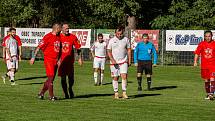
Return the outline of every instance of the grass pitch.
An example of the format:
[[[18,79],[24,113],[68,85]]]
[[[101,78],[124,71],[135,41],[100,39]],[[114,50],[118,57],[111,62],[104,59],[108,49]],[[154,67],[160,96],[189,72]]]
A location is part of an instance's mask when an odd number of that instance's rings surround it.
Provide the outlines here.
[[[215,114],[215,102],[213,101],[204,100],[205,94],[203,86],[203,81],[201,80],[198,67],[165,66],[159,66],[154,68],[152,81],[153,91],[143,91],[143,94],[139,95],[137,93],[136,70],[134,66],[129,68],[129,77],[128,90],[127,92],[130,99],[126,100],[121,99],[117,100],[113,99],[113,93],[110,75],[110,71],[108,65],[106,66],[104,83],[106,84],[102,86],[94,86],[92,64],[91,62],[85,62],[83,66],[79,68],[78,64],[75,64],[75,82],[74,86],[75,98],[66,100],[61,99],[54,102],[49,101],[47,93],[45,96],[45,100],[38,100],[37,95],[43,84],[46,79],[42,61],[38,61],[31,67],[27,61],[22,61],[20,64],[19,71],[16,75],[16,83],[20,85],[11,86],[8,80],[5,86],[1,80],[0,82],[0,121],[72,121],[70,120],[78,121],[132,121],[207,121],[213,121]],[[56,77],[54,84],[54,91],[56,96],[63,98],[63,95],[60,83],[60,78]],[[4,74],[6,69],[5,64],[0,60],[0,75]],[[146,78],[143,78],[143,88],[146,89]],[[121,84],[119,84],[120,89],[121,91]]]

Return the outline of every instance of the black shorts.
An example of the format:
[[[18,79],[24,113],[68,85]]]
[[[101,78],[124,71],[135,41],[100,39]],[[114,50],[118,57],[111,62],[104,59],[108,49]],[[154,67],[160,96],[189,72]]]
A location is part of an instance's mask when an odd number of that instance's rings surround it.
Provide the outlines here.
[[[149,74],[152,75],[152,61],[150,60],[145,61],[141,60],[138,60],[137,73],[139,73],[143,74],[143,70],[145,70],[145,75]]]

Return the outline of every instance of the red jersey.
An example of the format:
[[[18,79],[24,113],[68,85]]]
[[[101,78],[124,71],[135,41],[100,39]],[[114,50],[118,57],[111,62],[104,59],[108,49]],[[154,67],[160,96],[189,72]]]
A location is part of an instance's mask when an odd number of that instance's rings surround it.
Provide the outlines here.
[[[17,35],[15,35],[14,38],[16,40],[18,44],[18,46],[22,46],[21,40],[19,36]],[[7,35],[7,36],[3,38],[2,45],[4,48],[6,46],[5,42],[10,36],[11,35]]]
[[[60,45],[60,37],[55,35],[54,36],[51,32],[47,34],[43,37],[43,38],[39,43],[38,47],[43,51],[44,55],[44,60],[51,59],[55,59],[57,60],[59,55]]]
[[[201,42],[200,42],[195,52],[194,53],[198,55],[201,55],[201,68],[203,69],[207,69],[214,68],[215,64],[215,41],[212,41],[208,43],[209,42],[203,41]]]
[[[60,36],[62,45],[62,49],[61,60],[63,61],[66,56],[68,58],[69,55],[72,60],[70,60],[74,62],[73,47],[73,45],[76,49],[80,49],[81,45],[78,40],[76,36],[72,34],[66,35],[66,36],[62,34]]]

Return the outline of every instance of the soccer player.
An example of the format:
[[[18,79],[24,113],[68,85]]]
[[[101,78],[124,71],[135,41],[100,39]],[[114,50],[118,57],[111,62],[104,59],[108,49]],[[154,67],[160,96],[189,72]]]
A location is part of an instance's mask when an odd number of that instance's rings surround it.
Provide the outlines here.
[[[60,60],[59,68],[58,72],[58,76],[61,76],[61,83],[63,91],[65,95],[65,99],[73,98],[74,97],[74,93],[72,87],[74,83],[74,61],[75,59],[73,46],[76,48],[78,56],[79,60],[78,58],[79,65],[82,65],[81,51],[80,49],[81,45],[78,40],[76,36],[70,33],[69,32],[69,25],[66,23],[64,23],[62,27],[62,32],[60,35],[62,46],[61,52],[62,52]],[[68,77],[69,88],[68,86],[67,88],[67,82],[66,78]],[[69,89],[69,93],[68,95],[68,91]]]
[[[205,31],[204,36],[204,41],[203,41],[199,43],[197,48],[194,53],[195,53],[194,62],[194,66],[197,66],[197,61],[199,56],[201,56],[201,76],[204,80],[205,84],[205,88],[207,95],[208,96],[204,99],[208,99],[212,100],[214,99],[213,94],[215,90],[215,79],[214,81],[215,73],[215,43],[212,39],[212,32],[210,31]]]
[[[15,85],[15,73],[18,68],[18,44],[16,40],[15,39],[12,34],[7,38],[6,37],[5,43],[6,47],[5,45],[6,60],[8,72],[7,74],[10,78],[11,85]]]
[[[93,64],[94,72],[94,76],[95,86],[102,85],[103,80],[104,76],[105,63],[106,59],[106,42],[104,42],[103,38],[103,34],[99,33],[98,36],[98,41],[94,42],[93,46],[90,48],[92,56],[93,56],[94,60]],[[99,80],[101,81],[99,83],[98,81],[98,73],[100,78]]]
[[[128,97],[126,93],[127,85],[127,79],[128,67],[131,63],[131,51],[129,39],[123,36],[124,29],[123,27],[119,27],[115,30],[115,34],[114,38],[110,39],[109,43],[107,47],[108,57],[109,55],[110,61],[110,67],[113,80],[112,82],[114,91],[114,97],[115,99],[119,99],[118,88],[118,84],[119,76],[121,76],[122,80],[122,92],[123,90],[122,98],[127,99],[128,99]]]
[[[6,54],[5,50],[6,44],[6,40],[7,40],[12,37],[17,41],[18,47],[18,56],[17,56],[20,61],[21,59],[21,53],[22,55],[21,48],[22,45],[20,37],[17,35],[16,34],[16,29],[14,28],[9,28],[8,35],[3,38],[2,46],[3,48],[3,59],[6,64]],[[5,75],[1,76],[4,83],[5,83],[6,77],[9,77],[9,71],[7,71],[7,73]],[[17,68],[18,66],[18,61],[16,64]],[[17,72],[18,67],[16,70]]]
[[[31,65],[34,64],[35,58],[40,48],[43,52],[44,56],[44,63],[46,71],[46,74],[48,78],[44,84],[43,88],[42,89],[38,95],[39,100],[40,99],[44,99],[44,95],[47,90],[49,90],[49,99],[53,101],[57,99],[54,95],[53,90],[53,83],[54,79],[57,69],[57,63],[59,59],[60,50],[60,46],[61,44],[60,39],[61,25],[57,23],[55,23],[52,27],[52,32],[46,34],[40,42],[34,53],[33,57],[31,58],[30,63]]]
[[[142,37],[143,40],[138,43],[134,51],[134,63],[137,68],[137,74],[138,88],[138,92],[141,92],[142,90],[142,85],[141,87],[142,82],[142,78],[143,70],[145,71],[145,74],[147,78],[148,90],[152,89],[151,88],[151,84],[152,80],[151,81],[152,69],[152,56],[154,56],[153,63],[154,66],[156,66],[157,60],[157,55],[156,50],[153,44],[154,43],[149,42],[149,38],[148,34],[143,34]]]

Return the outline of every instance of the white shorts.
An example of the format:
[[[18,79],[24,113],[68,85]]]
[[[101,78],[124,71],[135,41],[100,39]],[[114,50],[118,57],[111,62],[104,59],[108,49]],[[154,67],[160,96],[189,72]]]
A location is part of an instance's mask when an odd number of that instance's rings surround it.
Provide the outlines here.
[[[105,68],[105,64],[106,58],[102,58],[94,57],[93,69],[94,68],[101,68],[99,69],[104,70]]]
[[[16,57],[12,57],[12,62],[11,60],[7,60],[7,69],[9,70],[10,69],[14,69],[18,70],[18,58]]]
[[[118,69],[115,68],[114,65],[110,65],[111,73],[112,78],[113,77],[117,77],[121,75],[119,74],[127,74],[128,72],[128,64],[126,63],[122,63],[124,64],[120,64]]]

